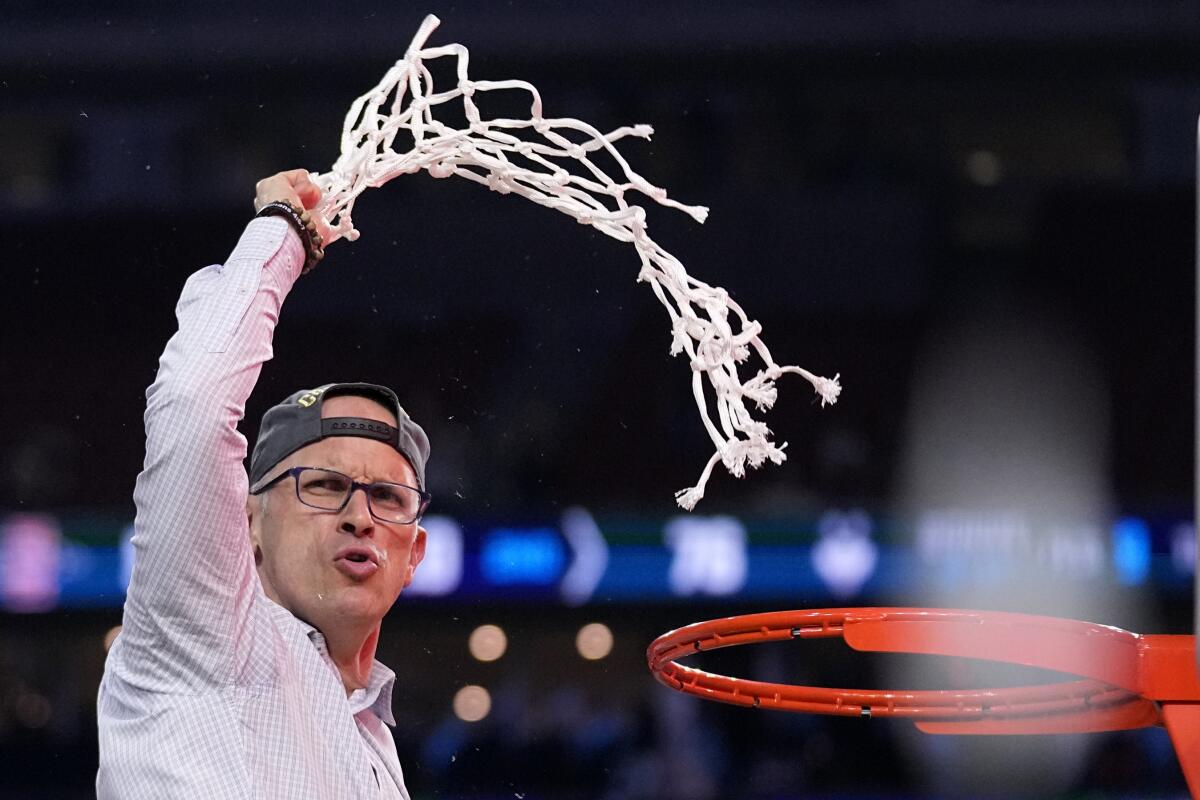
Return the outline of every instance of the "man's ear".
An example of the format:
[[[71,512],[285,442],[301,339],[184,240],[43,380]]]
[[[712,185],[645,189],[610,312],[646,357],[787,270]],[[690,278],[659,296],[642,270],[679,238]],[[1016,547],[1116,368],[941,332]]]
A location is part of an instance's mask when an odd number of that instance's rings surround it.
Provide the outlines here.
[[[265,511],[264,498],[248,494],[246,505],[246,511],[249,537],[256,567],[262,563],[261,531],[262,516]]]
[[[408,564],[405,578],[404,587],[406,588],[411,584],[417,567],[424,557],[426,549],[427,533],[424,528],[418,525],[416,534],[410,554],[409,564]]]

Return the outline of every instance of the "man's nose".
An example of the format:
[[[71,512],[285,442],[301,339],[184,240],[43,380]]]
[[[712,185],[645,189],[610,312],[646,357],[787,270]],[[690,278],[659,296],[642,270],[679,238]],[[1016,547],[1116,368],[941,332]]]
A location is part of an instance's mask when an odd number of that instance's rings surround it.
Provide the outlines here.
[[[341,519],[339,525],[341,531],[357,536],[366,536],[373,530],[374,522],[370,509],[365,487],[354,487],[341,513]]]

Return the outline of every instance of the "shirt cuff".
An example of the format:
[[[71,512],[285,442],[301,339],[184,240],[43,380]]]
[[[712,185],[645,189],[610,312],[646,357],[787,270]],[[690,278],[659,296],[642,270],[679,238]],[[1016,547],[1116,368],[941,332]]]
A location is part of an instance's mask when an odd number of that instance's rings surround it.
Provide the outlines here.
[[[304,246],[298,233],[285,219],[275,216],[256,218],[250,221],[226,263],[227,265],[242,261],[253,261],[263,265],[276,258],[293,278],[299,275],[305,262],[306,254]]]

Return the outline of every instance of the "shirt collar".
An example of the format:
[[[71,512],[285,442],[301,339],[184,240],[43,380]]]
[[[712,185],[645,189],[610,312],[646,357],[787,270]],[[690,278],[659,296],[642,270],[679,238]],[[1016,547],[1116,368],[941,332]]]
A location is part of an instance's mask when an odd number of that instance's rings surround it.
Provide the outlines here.
[[[372,664],[367,686],[353,691],[347,698],[353,715],[367,709],[371,710],[377,717],[390,726],[395,727],[396,723],[392,709],[392,698],[396,676],[394,672],[376,659]],[[321,656],[337,671],[328,653],[326,641],[322,633],[317,629],[299,618],[295,618]]]
[[[395,727],[396,723],[392,710],[392,698],[396,676],[392,670],[375,659],[372,665],[367,687],[356,691],[351,695],[352,711],[357,713],[364,708],[371,710],[377,717],[390,726]],[[358,702],[354,702],[355,698],[361,692],[362,696]]]

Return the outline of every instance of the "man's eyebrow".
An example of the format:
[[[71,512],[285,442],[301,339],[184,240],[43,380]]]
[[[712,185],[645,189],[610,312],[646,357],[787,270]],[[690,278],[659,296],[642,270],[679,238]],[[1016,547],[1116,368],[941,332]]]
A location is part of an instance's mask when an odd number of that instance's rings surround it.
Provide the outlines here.
[[[312,468],[322,469],[330,471],[338,472],[360,483],[390,483],[403,485],[413,487],[416,482],[414,477],[407,475],[402,475],[399,477],[389,477],[385,475],[381,475],[377,477],[372,477],[372,473],[368,471],[363,472],[363,479],[361,480],[352,473],[341,467],[325,466],[313,464]]]
[[[371,479],[368,481],[373,483],[377,482],[390,483],[411,486],[416,482],[409,477],[405,476],[394,478],[385,476]]]

